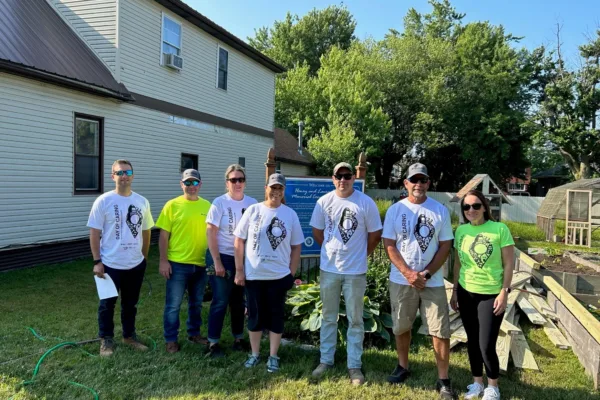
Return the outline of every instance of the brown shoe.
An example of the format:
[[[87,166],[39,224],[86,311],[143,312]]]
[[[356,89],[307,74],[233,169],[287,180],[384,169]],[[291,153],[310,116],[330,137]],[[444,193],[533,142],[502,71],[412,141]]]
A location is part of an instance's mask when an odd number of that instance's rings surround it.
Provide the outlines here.
[[[188,339],[191,342],[195,344],[208,345],[208,339],[199,335],[194,335],[196,336],[189,336]]]
[[[167,342],[166,345],[166,351],[169,353],[175,353],[179,351],[180,349],[179,344],[176,342]]]
[[[352,385],[360,385],[364,384],[365,380],[364,376],[360,368],[352,368],[348,370]]]
[[[139,351],[148,351],[149,348],[140,342],[135,335],[133,337],[127,338],[123,338],[123,343]]]
[[[101,338],[100,355],[100,356],[105,357],[112,356],[114,352],[114,341],[112,337],[104,337],[106,338]]]

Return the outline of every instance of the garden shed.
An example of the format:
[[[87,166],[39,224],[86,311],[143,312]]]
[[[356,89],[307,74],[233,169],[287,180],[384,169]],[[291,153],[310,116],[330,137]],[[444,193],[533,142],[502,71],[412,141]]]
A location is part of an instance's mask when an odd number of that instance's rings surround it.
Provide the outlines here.
[[[545,232],[546,240],[552,240],[555,235],[556,221],[565,221],[565,243],[576,245],[591,246],[591,233],[600,226],[600,178],[596,179],[584,179],[568,183],[558,187],[550,189],[542,203],[537,214],[537,226]]]
[[[501,212],[502,204],[512,204],[510,200],[503,192],[499,186],[486,174],[477,174],[466,184],[461,188],[458,192],[449,202],[460,202],[470,190],[478,190],[482,192],[488,200],[493,218],[499,221],[501,217]],[[460,218],[462,219],[462,214]]]

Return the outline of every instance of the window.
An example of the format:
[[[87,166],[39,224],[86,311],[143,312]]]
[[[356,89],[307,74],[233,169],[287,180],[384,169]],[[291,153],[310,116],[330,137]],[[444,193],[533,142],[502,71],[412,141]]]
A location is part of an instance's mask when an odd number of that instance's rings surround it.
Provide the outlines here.
[[[238,160],[238,164],[243,167],[245,168],[245,157],[239,157]]]
[[[218,88],[225,90],[227,90],[228,66],[228,51],[220,47],[219,46],[218,59]]]
[[[163,14],[162,44],[161,59],[162,60],[163,54],[170,54],[181,55],[181,34],[182,32],[181,25]]]
[[[198,169],[198,155],[182,153],[181,158],[181,172],[185,171],[187,169]]]
[[[77,114],[76,113],[74,127],[74,194],[102,193],[102,150],[103,128],[103,119],[101,118]]]
[[[275,172],[277,173],[281,173],[281,162],[277,161],[276,163],[276,167]]]

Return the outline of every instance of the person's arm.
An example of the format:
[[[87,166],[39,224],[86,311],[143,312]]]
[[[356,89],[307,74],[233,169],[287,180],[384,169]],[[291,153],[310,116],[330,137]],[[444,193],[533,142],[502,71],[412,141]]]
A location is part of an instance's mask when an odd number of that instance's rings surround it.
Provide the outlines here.
[[[159,264],[159,272],[164,278],[169,279],[172,272],[171,266],[168,260],[168,248],[169,244],[170,232],[169,232],[161,228],[159,239],[159,253],[160,257]]]
[[[406,263],[396,246],[396,242],[394,239],[384,238],[384,247],[389,258],[392,263],[400,272],[407,280],[410,285],[418,289],[424,289],[426,281],[424,277],[418,273],[412,270]]]
[[[90,228],[90,243],[91,251],[93,256],[93,260],[97,260],[101,259],[100,250],[100,246],[101,230]],[[96,263],[93,268],[93,271],[95,275],[101,278],[104,278],[104,266],[102,262]]]
[[[236,270],[235,278],[234,283],[240,286],[244,286],[245,284],[244,258],[245,246],[246,240],[236,236],[234,244],[234,255]]]
[[[151,237],[151,230],[149,229],[147,230],[143,230],[142,233],[142,240],[143,238],[142,247],[142,253],[145,259],[146,259],[147,261],[149,252]]]
[[[381,229],[374,232],[369,232],[368,235],[368,241],[367,252],[368,256],[370,256],[374,250],[375,250],[381,239],[382,231]]]
[[[452,243],[451,239],[446,241],[440,241],[438,249],[433,258],[423,271],[421,271],[421,274],[424,275],[428,272],[433,275],[443,266],[448,257],[450,251],[452,247]]]
[[[454,311],[458,310],[457,294],[458,288],[458,283],[460,275],[461,264],[457,249],[455,249],[455,257],[453,271],[453,291],[450,303],[451,307]]]
[[[313,227],[312,230],[314,240],[321,246],[324,240],[324,229],[318,229]]]
[[[506,289],[511,287],[513,273],[514,263],[514,245],[510,245],[502,248],[501,250],[503,269],[503,285],[502,289],[500,293],[496,298],[494,302],[494,314],[498,315],[502,314],[505,310],[507,305],[508,295]]]
[[[220,255],[218,245],[218,237],[219,227],[212,224],[213,223],[207,223],[207,233],[208,245],[210,253],[214,262],[215,270],[215,275],[221,277],[225,277],[225,269],[220,258]]]
[[[290,271],[292,276],[296,276],[295,275],[300,263],[301,253],[301,249],[302,245],[298,245],[292,245],[291,248],[290,267]]]

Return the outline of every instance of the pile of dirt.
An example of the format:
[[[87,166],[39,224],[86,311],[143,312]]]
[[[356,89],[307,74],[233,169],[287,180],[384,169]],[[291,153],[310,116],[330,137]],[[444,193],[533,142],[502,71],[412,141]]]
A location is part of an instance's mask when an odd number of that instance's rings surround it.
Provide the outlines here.
[[[588,267],[578,264],[567,256],[554,256],[539,254],[529,256],[540,263],[541,267],[555,272],[565,272],[583,275],[591,275],[600,276],[600,272]]]

